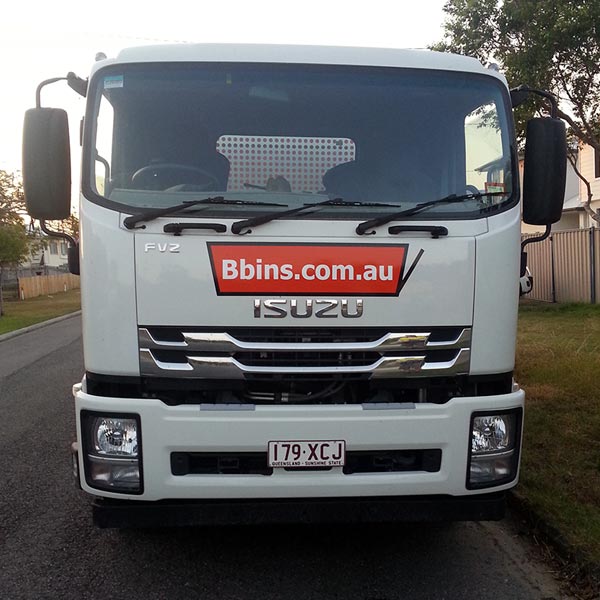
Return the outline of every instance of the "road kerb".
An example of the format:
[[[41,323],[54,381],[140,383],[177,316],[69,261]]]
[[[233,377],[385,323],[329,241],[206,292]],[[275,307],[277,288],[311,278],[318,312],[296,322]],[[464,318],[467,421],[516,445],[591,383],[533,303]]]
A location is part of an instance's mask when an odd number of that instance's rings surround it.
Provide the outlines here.
[[[558,529],[538,514],[529,501],[516,490],[512,490],[507,496],[509,506],[524,519],[530,531],[535,533],[550,547],[563,563],[575,568],[575,577],[596,589],[600,590],[600,565],[591,561],[580,551],[572,546],[561,533]]]
[[[7,340],[51,325],[77,316],[81,315],[81,310],[64,315],[38,323],[0,335],[0,343]]]

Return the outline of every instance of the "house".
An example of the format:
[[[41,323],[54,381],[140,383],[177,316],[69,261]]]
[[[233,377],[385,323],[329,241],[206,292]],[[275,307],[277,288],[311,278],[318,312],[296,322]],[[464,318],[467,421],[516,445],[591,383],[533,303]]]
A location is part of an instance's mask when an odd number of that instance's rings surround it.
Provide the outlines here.
[[[68,258],[67,254],[68,244],[64,239],[60,238],[45,237],[45,246],[32,251],[28,260],[21,263],[20,270],[23,275],[32,274],[50,274],[56,271],[66,271],[68,268]]]
[[[579,152],[579,159],[580,171],[590,184],[593,197],[591,204],[591,208],[598,214],[600,214],[600,152],[589,145],[582,145]],[[579,228],[588,228],[592,226],[600,226],[582,209],[580,216]],[[588,192],[586,184],[579,178],[579,196],[582,205],[587,200]]]

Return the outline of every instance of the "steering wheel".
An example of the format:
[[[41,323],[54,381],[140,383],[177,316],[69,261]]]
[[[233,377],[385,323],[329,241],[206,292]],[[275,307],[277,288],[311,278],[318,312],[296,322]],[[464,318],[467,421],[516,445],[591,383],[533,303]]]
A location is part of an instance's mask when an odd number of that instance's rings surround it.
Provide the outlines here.
[[[480,190],[475,186],[469,184],[465,186],[466,193],[470,193],[478,196],[481,194]]]
[[[195,166],[173,163],[157,163],[145,166],[136,171],[131,177],[131,183],[140,189],[163,190],[179,184],[193,184],[203,190],[217,189],[221,186],[218,178],[210,172]]]

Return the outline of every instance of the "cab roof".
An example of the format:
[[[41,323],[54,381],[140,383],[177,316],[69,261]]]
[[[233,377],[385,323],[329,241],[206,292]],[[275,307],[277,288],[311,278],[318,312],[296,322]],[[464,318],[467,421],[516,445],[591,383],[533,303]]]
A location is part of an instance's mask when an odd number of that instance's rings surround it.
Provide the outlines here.
[[[434,52],[429,50],[320,46],[244,44],[173,44],[169,45],[141,46],[122,50],[115,59],[102,60],[94,65],[94,71],[109,64],[154,62],[211,62],[286,63],[386,67],[429,69],[478,73],[494,76],[504,81],[504,77],[496,71],[486,68],[475,58],[447,53]]]

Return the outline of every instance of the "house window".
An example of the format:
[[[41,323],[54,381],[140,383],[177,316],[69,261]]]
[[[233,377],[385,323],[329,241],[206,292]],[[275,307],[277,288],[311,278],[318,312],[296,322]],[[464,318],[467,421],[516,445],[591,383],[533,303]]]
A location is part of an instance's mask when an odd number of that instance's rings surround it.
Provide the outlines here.
[[[598,149],[594,149],[594,154],[595,174],[595,178],[600,178],[600,153]]]
[[[52,255],[57,255],[58,253],[58,246],[57,242],[50,242],[49,247],[51,256]]]
[[[67,244],[63,242],[61,242],[60,246],[60,250],[61,256],[66,256],[67,254]]]

